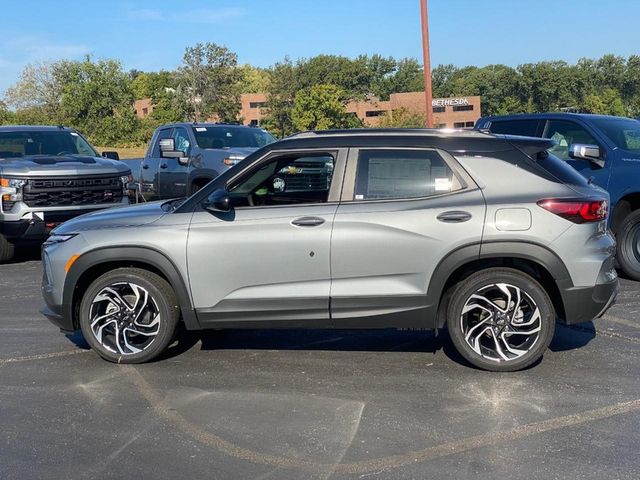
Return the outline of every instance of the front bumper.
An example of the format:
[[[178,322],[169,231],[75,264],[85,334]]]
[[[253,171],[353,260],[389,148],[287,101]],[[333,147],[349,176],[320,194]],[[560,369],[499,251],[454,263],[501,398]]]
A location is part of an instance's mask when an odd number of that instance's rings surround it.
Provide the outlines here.
[[[70,319],[66,319],[62,314],[62,307],[58,306],[48,305],[48,304],[39,311],[64,333],[72,333],[76,330],[73,323]]]
[[[576,324],[590,321],[602,316],[610,306],[614,304],[618,292],[619,282],[617,278],[611,282],[598,284],[592,287],[572,287],[561,292],[563,299],[565,314],[564,320],[567,325]]]
[[[54,228],[64,222],[84,214],[103,209],[103,208],[78,210],[72,211],[62,211],[44,212],[44,220],[34,215],[30,218],[25,218],[13,221],[4,221],[0,220],[0,233],[6,238],[11,240],[30,241],[36,242],[45,240]]]

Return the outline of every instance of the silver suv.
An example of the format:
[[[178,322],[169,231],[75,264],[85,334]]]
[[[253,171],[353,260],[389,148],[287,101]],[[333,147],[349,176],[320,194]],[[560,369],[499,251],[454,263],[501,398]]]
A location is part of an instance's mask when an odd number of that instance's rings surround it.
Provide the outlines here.
[[[386,130],[304,132],[259,150],[188,198],[96,212],[67,222],[55,230],[43,248],[45,314],[65,332],[80,328],[89,345],[108,361],[127,363],[145,362],[159,355],[170,343],[180,322],[188,329],[251,328],[447,328],[454,344],[468,362],[486,370],[507,371],[523,369],[540,359],[552,339],[556,319],[570,324],[589,321],[601,315],[615,299],[618,284],[614,263],[615,242],[606,227],[608,193],[590,184],[569,166],[547,153],[551,140],[495,135],[472,131]],[[326,172],[323,182],[308,173],[309,164]]]

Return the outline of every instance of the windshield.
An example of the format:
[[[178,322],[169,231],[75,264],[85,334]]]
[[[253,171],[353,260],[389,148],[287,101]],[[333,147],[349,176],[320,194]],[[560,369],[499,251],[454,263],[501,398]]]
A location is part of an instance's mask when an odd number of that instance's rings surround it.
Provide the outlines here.
[[[77,133],[65,130],[45,130],[35,131],[18,131],[0,132],[0,158],[17,158],[35,155],[73,155],[98,156],[97,152]]]
[[[201,148],[208,149],[249,148],[259,148],[275,142],[275,138],[265,130],[259,128],[241,127],[226,127],[217,125],[208,127],[202,126],[197,126],[193,128],[197,143]]]
[[[615,118],[595,119],[593,121],[616,146],[623,149],[633,151],[640,152],[640,122],[632,119]]]

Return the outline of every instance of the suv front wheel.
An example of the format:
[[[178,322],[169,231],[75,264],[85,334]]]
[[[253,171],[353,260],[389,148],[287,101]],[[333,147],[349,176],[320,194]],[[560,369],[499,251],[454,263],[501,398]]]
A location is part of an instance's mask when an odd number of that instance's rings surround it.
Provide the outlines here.
[[[122,363],[141,363],[149,361],[156,357],[166,349],[173,337],[179,318],[179,309],[175,293],[169,284],[161,277],[146,270],[134,268],[121,268],[106,273],[98,278],[89,286],[82,299],[80,309],[80,326],[84,337],[91,347],[102,357],[108,361]]]
[[[554,334],[556,314],[552,303],[547,293],[536,280],[520,271],[506,268],[491,268],[471,275],[456,285],[451,295],[447,311],[447,324],[451,339],[459,353],[468,361],[479,368],[492,371],[515,371],[528,367],[540,359],[550,343]]]

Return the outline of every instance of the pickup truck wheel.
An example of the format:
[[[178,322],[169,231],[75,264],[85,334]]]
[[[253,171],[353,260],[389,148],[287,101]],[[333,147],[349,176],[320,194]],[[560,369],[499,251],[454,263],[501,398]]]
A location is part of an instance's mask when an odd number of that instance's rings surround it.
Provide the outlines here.
[[[15,251],[15,245],[9,241],[2,235],[0,235],[0,262],[5,262],[10,260],[14,257]]]
[[[627,276],[636,281],[640,280],[640,210],[635,210],[628,215],[622,222],[616,232],[617,248],[617,260],[620,268]]]
[[[517,270],[504,268],[491,268],[473,274],[455,286],[451,295],[447,311],[447,324],[450,336],[457,350],[464,358],[475,366],[485,370],[496,371],[516,371],[528,367],[540,359],[552,340],[555,329],[555,311],[549,296],[539,283],[531,277]]]
[[[152,360],[166,349],[173,337],[179,320],[179,309],[176,297],[170,285],[160,276],[142,269],[132,268],[121,268],[106,273],[98,278],[89,286],[82,299],[80,309],[80,327],[87,342],[101,357],[111,362],[126,363],[142,363]]]

